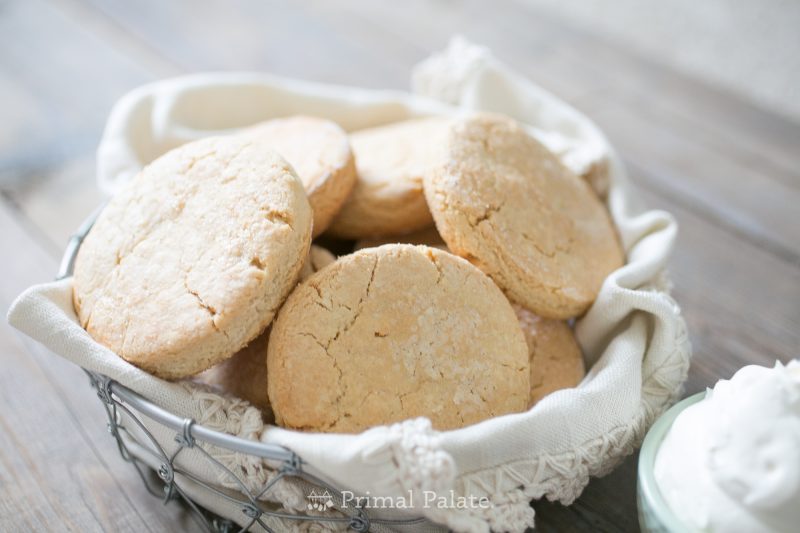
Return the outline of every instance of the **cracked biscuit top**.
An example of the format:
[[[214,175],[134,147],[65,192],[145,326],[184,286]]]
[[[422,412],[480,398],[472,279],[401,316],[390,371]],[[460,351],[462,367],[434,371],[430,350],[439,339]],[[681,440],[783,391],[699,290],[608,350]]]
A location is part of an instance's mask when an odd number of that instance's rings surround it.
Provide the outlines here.
[[[527,409],[530,379],[528,349],[511,305],[491,280],[468,262],[449,253],[424,246],[391,244],[365,249],[339,259],[298,286],[285,303],[273,325],[268,346],[268,395],[278,423],[288,428],[335,432],[357,432],[375,425],[392,423],[416,416],[428,416],[436,428],[448,431],[492,417]]]
[[[301,183],[288,163],[259,143],[234,137],[205,139],[182,146],[155,160],[113,197],[82,244],[75,263],[73,302],[80,324],[98,341],[131,363],[162,378],[175,379],[193,375],[234,354],[264,330],[294,284],[310,248],[312,213]]]
[[[623,264],[624,257],[608,213],[587,184],[564,167],[557,158],[513,120],[500,115],[479,114],[457,121],[447,137],[443,160],[438,169],[425,177],[425,194],[439,232],[452,252],[469,260],[492,278],[511,299],[543,317],[564,319],[582,314],[593,302],[608,274]]]
[[[346,132],[334,122],[320,118],[299,115],[265,121],[243,131],[241,135],[255,138],[276,151],[293,166],[304,186],[313,212],[314,221],[313,236],[317,236],[324,232],[349,196],[356,182],[356,174],[354,160]]]

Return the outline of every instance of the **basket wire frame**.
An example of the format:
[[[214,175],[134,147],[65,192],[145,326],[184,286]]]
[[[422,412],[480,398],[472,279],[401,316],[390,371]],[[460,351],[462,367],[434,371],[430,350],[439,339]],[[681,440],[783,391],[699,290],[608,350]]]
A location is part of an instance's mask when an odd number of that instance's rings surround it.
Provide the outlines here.
[[[274,531],[265,521],[266,517],[296,521],[307,521],[346,524],[348,529],[358,532],[370,531],[373,525],[391,526],[411,526],[428,522],[425,518],[389,519],[371,517],[364,507],[353,507],[345,509],[338,505],[333,506],[341,514],[325,516],[288,513],[268,508],[261,499],[283,479],[292,478],[303,480],[322,494],[340,494],[336,488],[305,470],[303,459],[285,447],[248,440],[215,431],[198,424],[192,418],[181,418],[159,407],[140,395],[106,376],[84,369],[106,412],[108,431],[115,440],[121,457],[134,467],[149,493],[166,503],[173,501],[182,501],[203,528],[212,533],[248,532],[256,523],[269,533]],[[276,474],[257,490],[251,490],[233,471],[214,458],[200,443],[277,462]],[[247,520],[242,528],[231,520],[217,515],[195,502],[182,486],[178,477],[184,477],[194,485],[239,506]],[[237,487],[237,491],[225,491],[204,481],[190,471],[177,465],[175,460],[187,449],[194,450]],[[104,206],[99,206],[69,239],[56,280],[71,276],[78,250]],[[167,453],[143,421],[143,416],[175,432],[174,440],[178,447],[171,453]],[[126,440],[138,444],[153,454],[153,458],[159,465],[157,470],[132,451]]]

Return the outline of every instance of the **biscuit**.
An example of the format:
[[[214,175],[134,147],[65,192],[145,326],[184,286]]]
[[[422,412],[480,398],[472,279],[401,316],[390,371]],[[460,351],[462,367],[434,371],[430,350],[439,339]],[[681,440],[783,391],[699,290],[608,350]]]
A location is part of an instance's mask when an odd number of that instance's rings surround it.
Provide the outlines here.
[[[325,231],[351,192],[356,182],[355,166],[347,135],[336,123],[320,118],[299,115],[271,120],[256,125],[241,132],[243,136],[253,136],[282,155],[294,168],[303,184],[314,215],[313,237],[316,237]]]
[[[385,237],[365,239],[361,239],[355,243],[354,250],[381,246],[385,244],[402,243],[406,244],[423,245],[437,248],[441,250],[448,251],[446,245],[433,224],[429,227],[404,235],[392,237]]]
[[[516,302],[544,317],[562,319],[579,315],[591,305],[607,275],[623,264],[624,257],[608,214],[587,183],[567,170],[556,157],[512,120],[501,115],[479,114],[459,120],[449,132],[442,164],[425,178],[425,193],[439,232],[452,252],[466,258],[487,274]]]
[[[267,345],[269,334],[269,328],[233,356],[217,365],[195,376],[194,380],[211,386],[223,392],[234,396],[248,402],[261,410],[263,418],[268,421],[274,420],[267,393]]]
[[[73,302],[80,324],[99,342],[129,362],[160,377],[173,380],[195,374],[238,352],[266,328],[298,277],[310,245],[312,214],[302,184],[288,163],[258,143],[235,137],[219,137],[200,140],[172,150],[148,165],[108,203],[82,245],[75,263]]]
[[[274,420],[267,393],[267,347],[269,332],[269,328],[249,344],[230,358],[196,376],[196,380],[247,401],[261,410],[265,419],[269,421]],[[319,270],[336,260],[332,254],[323,248],[312,244],[310,252],[301,272],[301,280],[305,280]]]
[[[444,430],[462,427],[491,417],[525,410],[529,396],[529,363],[527,347],[512,307],[491,280],[463,259],[437,249],[421,246],[392,244],[363,250],[341,258],[299,285],[285,303],[273,325],[268,348],[268,393],[278,424],[289,428],[333,432],[357,432],[375,425],[391,423],[417,416],[428,416],[436,428]]]
[[[529,406],[532,406],[545,396],[560,389],[576,387],[585,375],[585,368],[581,350],[570,327],[565,321],[542,318],[519,306],[513,305],[528,347],[530,360],[530,395]]]
[[[437,159],[436,155],[449,129],[449,120],[441,117],[419,118],[350,133],[350,141],[356,162],[357,182],[350,196],[329,228],[330,234],[338,238],[355,239],[406,234],[423,228],[431,224],[432,220],[423,191],[423,177],[431,171]]]

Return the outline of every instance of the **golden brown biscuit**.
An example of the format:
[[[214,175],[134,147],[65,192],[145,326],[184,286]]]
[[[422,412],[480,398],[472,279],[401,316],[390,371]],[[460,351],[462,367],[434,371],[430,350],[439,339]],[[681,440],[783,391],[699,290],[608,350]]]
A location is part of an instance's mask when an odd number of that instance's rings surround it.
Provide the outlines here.
[[[442,144],[449,126],[449,119],[438,117],[430,118],[414,119],[350,133],[350,142],[356,159],[357,181],[352,193],[330,226],[330,234],[338,238],[355,239],[406,234],[424,228],[433,222],[426,203],[422,185],[423,177],[432,170],[437,160],[437,153]]]
[[[244,130],[241,134],[245,136],[253,136],[282,155],[293,167],[302,181],[314,214],[313,236],[316,237],[325,231],[351,192],[356,182],[355,166],[347,135],[338,125],[331,121],[319,118],[299,115],[270,120]]]
[[[442,166],[425,178],[426,196],[440,234],[452,252],[468,259],[491,277],[516,302],[544,317],[562,319],[582,314],[594,300],[603,281],[609,273],[623,264],[624,257],[607,212],[585,181],[572,174],[542,145],[531,137],[514,121],[501,115],[479,114],[458,121],[449,134]]]
[[[223,392],[247,401],[260,409],[264,418],[269,421],[274,420],[267,393],[267,344],[269,336],[269,328],[244,348],[230,358],[215,366],[195,376],[194,380],[211,386]]]
[[[170,151],[146,167],[109,202],[81,247],[76,260],[73,301],[80,323],[94,338],[126,360],[162,378],[175,379],[193,375],[233,355],[265,329],[297,279],[310,245],[312,214],[303,187],[292,168],[281,157],[256,143],[231,136],[200,140]]]
[[[565,321],[542,318],[519,306],[513,305],[528,346],[530,361],[530,377],[531,383],[529,407],[532,406],[545,396],[560,389],[576,387],[585,375],[585,368],[581,350],[570,327]]]
[[[249,344],[230,358],[196,376],[196,380],[247,401],[260,409],[266,420],[270,421],[274,420],[267,393],[267,347],[269,332],[269,328]],[[301,281],[306,279],[327,265],[335,261],[335,257],[328,251],[316,245],[311,245],[310,251],[301,273]]]
[[[512,307],[491,280],[467,262],[451,254],[425,246],[389,245],[360,251],[341,258],[299,285],[287,300],[273,326],[268,348],[269,396],[278,423],[289,428],[336,432],[357,432],[374,425],[387,424],[417,416],[428,416],[437,429],[452,429],[475,423],[490,417],[525,410],[529,395],[529,365],[527,348]]]
[[[404,235],[399,236],[364,239],[359,240],[355,244],[354,250],[381,246],[385,244],[404,244],[425,245],[447,251],[447,247],[438,232],[435,226],[432,225],[421,230]]]

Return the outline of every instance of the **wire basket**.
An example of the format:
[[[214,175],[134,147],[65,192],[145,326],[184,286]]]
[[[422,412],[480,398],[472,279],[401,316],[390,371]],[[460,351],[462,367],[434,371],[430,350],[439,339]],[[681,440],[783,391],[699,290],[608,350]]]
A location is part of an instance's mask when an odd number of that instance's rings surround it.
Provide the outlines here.
[[[152,403],[148,399],[104,375],[85,370],[106,412],[108,431],[115,440],[122,458],[134,467],[149,493],[165,502],[182,501],[206,530],[215,533],[250,530],[257,524],[268,532],[276,531],[265,522],[275,519],[335,524],[357,532],[391,529],[395,527],[412,527],[427,523],[426,518],[392,519],[371,517],[363,506],[343,506],[337,489],[305,470],[302,458],[285,447],[245,439],[219,432],[195,423],[193,419],[180,417]],[[261,487],[253,491],[230,469],[213,457],[204,449],[203,444],[269,461],[278,473]],[[337,510],[335,515],[294,514],[270,507],[262,499],[283,478],[294,478],[303,482],[308,490],[309,511]],[[182,486],[181,479],[190,480],[194,487],[200,487],[239,506],[245,518],[241,527],[234,520],[214,514],[195,501]],[[190,471],[176,464],[176,458],[190,449],[196,452],[237,487],[237,491],[225,491],[201,480]],[[91,214],[70,238],[60,265],[57,280],[71,276],[78,250],[103,207],[101,206]],[[143,421],[144,417],[174,433],[175,451],[167,452]]]

